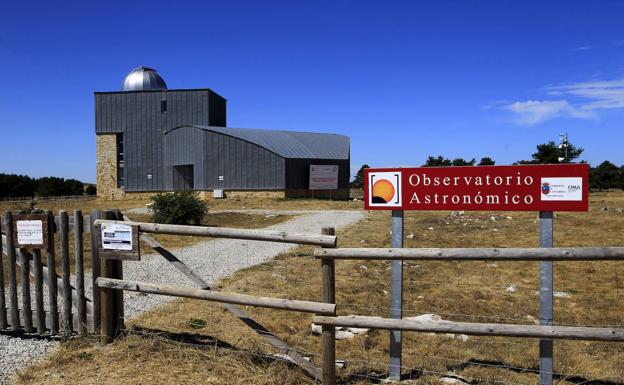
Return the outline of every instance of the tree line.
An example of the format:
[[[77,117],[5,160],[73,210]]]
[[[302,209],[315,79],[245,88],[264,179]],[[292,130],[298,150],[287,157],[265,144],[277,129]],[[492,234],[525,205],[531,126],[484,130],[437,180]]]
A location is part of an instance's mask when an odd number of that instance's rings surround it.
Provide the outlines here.
[[[8,174],[0,173],[0,197],[7,198],[36,197],[78,195],[96,195],[96,189],[94,185],[86,185],[81,181],[74,179],[66,179],[58,177],[51,177],[33,178],[26,175]]]
[[[513,165],[535,164],[550,164],[569,163],[579,158],[585,149],[579,148],[568,142],[563,145],[558,145],[553,141],[536,145],[536,151],[531,155],[531,159],[514,162]],[[590,188],[595,190],[624,189],[624,165],[618,166],[609,161],[605,161],[596,166],[590,168],[589,180]],[[478,164],[475,158],[468,160],[461,158],[450,158],[441,155],[437,156],[428,156],[422,167],[474,166],[491,166],[497,164],[491,157],[482,157]],[[370,167],[365,164],[360,169],[351,183],[351,187],[356,188],[362,188],[364,185],[364,169]],[[584,160],[579,163],[586,163]]]

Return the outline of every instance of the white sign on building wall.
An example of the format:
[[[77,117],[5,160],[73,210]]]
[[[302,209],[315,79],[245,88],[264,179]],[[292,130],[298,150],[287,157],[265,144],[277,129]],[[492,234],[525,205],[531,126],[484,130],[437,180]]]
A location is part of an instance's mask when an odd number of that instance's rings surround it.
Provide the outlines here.
[[[309,190],[333,190],[338,188],[338,165],[310,165]]]

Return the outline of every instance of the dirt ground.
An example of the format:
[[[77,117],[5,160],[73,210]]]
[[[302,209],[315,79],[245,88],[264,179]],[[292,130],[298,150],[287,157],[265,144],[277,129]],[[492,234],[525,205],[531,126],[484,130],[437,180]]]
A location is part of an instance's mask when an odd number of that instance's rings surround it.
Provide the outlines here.
[[[178,300],[127,322],[129,335],[103,348],[89,340],[68,341],[46,360],[20,373],[16,380],[17,384],[62,383],[207,384],[295,384],[315,383],[299,369],[271,356],[275,352],[254,333],[216,304],[193,300]],[[446,320],[525,324],[535,324],[538,319],[538,262],[421,262],[405,264],[404,287],[404,316],[435,314]],[[539,357],[537,340],[508,338],[474,337],[404,333],[404,372],[413,378],[412,384],[442,384],[444,377],[462,378],[459,383],[480,384],[536,384]],[[495,212],[456,213],[442,212],[409,212],[405,220],[405,247],[532,247],[538,244],[538,221],[535,213]],[[623,263],[619,262],[555,263],[555,324],[585,326],[624,326]],[[320,300],[320,262],[312,257],[313,247],[301,247],[263,265],[241,271],[221,282],[219,288],[224,291],[307,300]],[[557,213],[555,223],[555,246],[624,246],[624,192],[592,194],[589,213]],[[555,341],[555,368],[557,384],[624,384],[624,344],[603,342]],[[389,262],[338,261],[336,267],[337,306],[339,314],[389,316]],[[341,384],[376,384],[387,372],[388,332],[370,331],[363,335],[337,342],[337,358],[346,361],[346,368],[337,369]],[[247,307],[252,317],[320,365],[320,337],[311,332],[311,315]],[[365,220],[339,232],[339,247],[388,247],[390,243],[390,217],[388,212],[369,212]]]

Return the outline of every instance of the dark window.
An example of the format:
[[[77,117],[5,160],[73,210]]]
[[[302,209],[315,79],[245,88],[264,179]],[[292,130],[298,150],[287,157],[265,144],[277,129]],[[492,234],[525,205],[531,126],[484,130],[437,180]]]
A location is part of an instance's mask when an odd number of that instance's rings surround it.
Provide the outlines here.
[[[161,100],[161,113],[166,113],[167,111],[167,101],[165,100]]]
[[[125,166],[124,157],[124,147],[123,134],[121,133],[116,134],[117,154],[117,187],[122,189],[125,185],[125,181],[124,164]]]

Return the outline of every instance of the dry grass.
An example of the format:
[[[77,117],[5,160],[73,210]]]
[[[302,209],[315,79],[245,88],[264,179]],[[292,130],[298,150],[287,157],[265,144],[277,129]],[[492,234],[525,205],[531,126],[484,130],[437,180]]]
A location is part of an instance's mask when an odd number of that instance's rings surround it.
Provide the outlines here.
[[[363,203],[361,199],[357,201],[299,198],[235,197],[224,199],[211,199],[207,201],[210,210],[253,209],[305,210],[359,210],[363,208]],[[37,202],[36,206],[40,209],[57,211],[63,209],[71,213],[75,209],[82,209],[85,213],[93,209],[119,208],[123,210],[129,208],[144,207],[150,200],[106,201],[94,198],[86,198],[84,199],[74,199]],[[0,201],[0,211],[27,209],[31,206],[29,201],[15,202],[6,202]]]
[[[257,198],[233,197],[225,199],[208,201],[211,209],[219,210],[240,209],[264,209],[287,210],[359,210],[363,209],[363,200],[354,201],[300,198]]]
[[[86,341],[79,349],[68,343],[46,361],[23,372],[17,380],[18,384],[52,383],[148,383],[280,384],[313,383],[301,371],[270,360],[260,360],[259,352],[273,352],[261,339],[216,304],[191,300],[177,300],[128,322],[130,327],[146,328],[105,348],[98,348]],[[450,320],[531,324],[538,316],[538,263],[422,262],[405,264],[405,316],[434,313]],[[536,384],[537,376],[530,371],[538,366],[538,344],[536,340],[503,338],[471,337],[466,342],[443,335],[404,333],[404,372],[411,372],[417,384],[439,384],[441,375],[451,372],[476,383]],[[406,247],[491,247],[536,246],[538,242],[538,224],[534,213],[468,213],[463,216],[450,216],[448,212],[411,212],[406,215]],[[555,299],[555,323],[560,324],[589,325],[623,325],[624,298],[620,280],[624,273],[624,267],[618,262],[555,263],[555,290],[568,293],[571,297]],[[301,247],[266,264],[241,271],[221,282],[220,287],[226,291],[301,299],[318,300],[320,293],[320,262],[312,258],[312,247]],[[614,210],[602,211],[601,207],[624,208],[624,193],[603,193],[592,195],[590,213],[558,213],[555,225],[555,246],[623,246],[624,216]],[[337,265],[337,303],[340,314],[388,316],[389,262],[339,261]],[[603,380],[605,384],[624,384],[624,348],[616,343],[557,341],[555,345],[555,368],[557,372],[577,377],[560,377],[557,384],[578,384],[585,380]],[[372,331],[363,336],[337,342],[337,358],[347,360],[347,368],[338,371],[343,383],[366,384],[387,370],[388,333]],[[310,315],[255,308],[247,308],[254,318],[298,349],[309,353],[315,363],[319,364],[320,340],[310,332]],[[373,212],[365,220],[339,233],[339,247],[383,247],[389,245],[389,213]],[[190,324],[193,319],[204,320],[207,325],[196,329]],[[517,285],[517,292],[505,291],[509,285]],[[209,349],[199,341],[209,341]],[[157,334],[154,330],[173,334]]]
[[[117,208],[122,210],[131,208],[142,207],[150,202],[146,200],[107,201],[94,198],[86,198],[84,199],[74,199],[60,200],[40,201],[36,202],[36,208],[43,210],[51,210],[56,213],[60,210],[66,210],[71,216],[74,210],[81,209],[84,214],[88,214],[90,210],[101,209],[106,209]],[[28,210],[30,207],[30,202],[26,201],[18,202],[6,202],[0,201],[0,211],[13,210]]]

